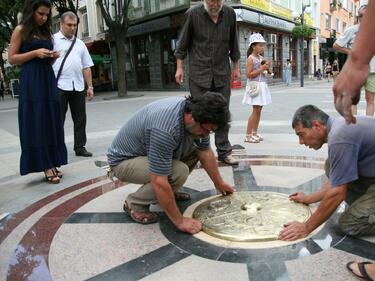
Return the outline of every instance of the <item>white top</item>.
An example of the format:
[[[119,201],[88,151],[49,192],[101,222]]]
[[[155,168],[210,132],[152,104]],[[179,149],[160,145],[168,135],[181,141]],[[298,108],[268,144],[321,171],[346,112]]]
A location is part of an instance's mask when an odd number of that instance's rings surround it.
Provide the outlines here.
[[[353,26],[351,26],[345,29],[344,33],[334,42],[341,47],[346,48],[351,50],[353,46],[356,36],[359,30],[359,24]],[[370,62],[370,71],[371,73],[375,73],[375,56],[373,56]]]
[[[58,88],[62,90],[69,91],[83,91],[85,87],[83,74],[82,70],[86,68],[92,67],[94,64],[89,53],[87,48],[83,41],[77,38],[74,46],[66,60],[60,77],[58,83]],[[63,60],[73,41],[74,37],[69,39],[65,37],[61,31],[57,32],[59,33],[54,34],[54,50],[60,51],[60,56],[53,65],[53,68],[57,78],[58,71]]]

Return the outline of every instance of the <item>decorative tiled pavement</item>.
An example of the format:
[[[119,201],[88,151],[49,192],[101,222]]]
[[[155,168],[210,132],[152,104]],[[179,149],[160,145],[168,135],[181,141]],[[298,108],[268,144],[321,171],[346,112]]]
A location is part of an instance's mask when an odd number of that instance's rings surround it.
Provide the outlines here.
[[[139,185],[111,181],[103,175],[74,185],[54,193],[30,205],[21,211],[7,216],[0,221],[0,280],[20,281],[25,280],[164,280],[212,280],[216,281],[223,280],[356,280],[344,267],[349,260],[375,260],[375,237],[368,237],[361,239],[346,236],[337,228],[337,218],[344,208],[343,204],[319,231],[305,240],[289,243],[280,242],[269,244],[265,243],[254,247],[239,243],[234,244],[226,243],[220,244],[202,240],[197,237],[178,231],[162,212],[160,222],[152,225],[140,225],[133,222],[122,212],[123,201],[129,193],[137,189]],[[309,193],[319,188],[324,180],[323,165],[325,159],[300,156],[244,155],[239,147],[235,156],[241,160],[238,167],[221,166],[220,170],[225,180],[235,185],[237,191],[258,190],[278,192],[289,194],[298,190]],[[191,193],[191,201],[178,205],[182,211],[198,200],[217,194],[204,169],[196,168],[185,184],[184,191]]]

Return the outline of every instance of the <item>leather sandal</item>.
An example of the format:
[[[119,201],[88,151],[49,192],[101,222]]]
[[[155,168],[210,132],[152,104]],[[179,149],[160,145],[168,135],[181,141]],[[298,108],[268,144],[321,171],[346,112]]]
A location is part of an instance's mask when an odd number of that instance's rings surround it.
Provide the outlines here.
[[[158,215],[154,212],[137,212],[131,209],[126,201],[124,202],[123,208],[124,212],[134,221],[138,223],[146,225],[146,224],[150,224],[155,223],[159,220]]]
[[[365,268],[365,265],[368,264],[372,264],[372,262],[359,262],[357,263],[359,272],[360,272],[362,276],[358,275],[352,270],[350,266],[357,262],[352,261],[348,263],[347,263],[346,267],[351,273],[357,277],[361,278],[367,281],[371,281],[375,280],[371,278],[368,274]]]
[[[58,176],[55,172],[53,168],[51,169],[50,169],[46,171],[44,171],[46,181],[50,184],[58,184],[60,182],[60,178]],[[50,171],[54,174],[50,175],[47,175],[47,172]]]
[[[53,168],[54,171],[57,176],[61,179],[63,176],[62,172],[55,167],[56,168]]]
[[[247,135],[246,136],[244,142],[253,143],[260,143],[260,140],[255,137],[254,135],[249,134]]]

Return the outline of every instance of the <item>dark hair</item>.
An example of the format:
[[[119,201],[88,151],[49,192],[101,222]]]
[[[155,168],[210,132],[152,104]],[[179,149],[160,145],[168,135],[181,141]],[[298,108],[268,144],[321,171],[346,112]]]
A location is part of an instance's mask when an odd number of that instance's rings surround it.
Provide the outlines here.
[[[293,117],[292,126],[292,128],[295,128],[298,124],[302,124],[303,128],[312,128],[312,122],[313,120],[317,120],[326,125],[329,117],[326,113],[315,106],[313,105],[306,105],[301,107],[295,112],[295,113]]]
[[[230,118],[230,114],[227,101],[222,94],[214,92],[207,91],[205,94],[194,97],[190,96],[186,98],[185,113],[191,113],[195,121],[205,124],[209,123],[217,125],[219,130],[229,126]]]
[[[22,31],[23,39],[27,41],[33,40],[34,35],[44,39],[52,39],[51,25],[52,21],[51,16],[51,10],[48,16],[47,21],[41,26],[37,26],[34,20],[34,13],[40,6],[45,6],[51,9],[52,6],[50,0],[26,0],[24,6],[22,14],[22,19],[20,23],[23,27]]]

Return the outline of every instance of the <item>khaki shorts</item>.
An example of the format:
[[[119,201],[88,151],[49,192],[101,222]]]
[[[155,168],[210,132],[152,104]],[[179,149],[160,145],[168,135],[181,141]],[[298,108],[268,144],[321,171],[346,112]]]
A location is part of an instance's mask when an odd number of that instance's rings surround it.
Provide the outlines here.
[[[365,90],[369,92],[371,92],[375,94],[375,73],[370,73],[366,82],[365,86]]]

